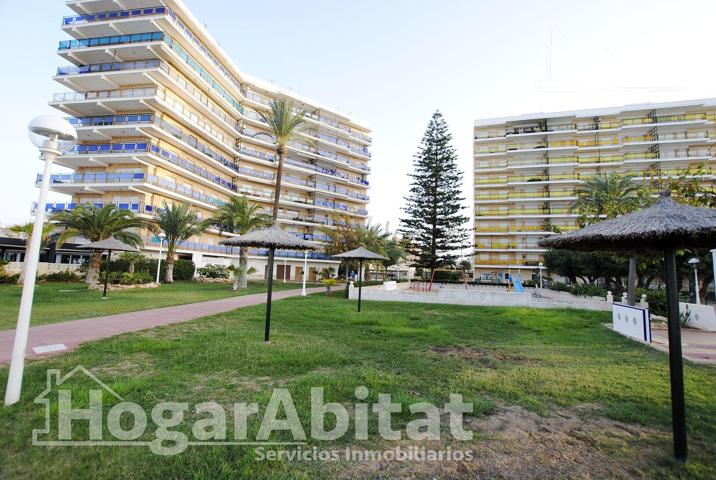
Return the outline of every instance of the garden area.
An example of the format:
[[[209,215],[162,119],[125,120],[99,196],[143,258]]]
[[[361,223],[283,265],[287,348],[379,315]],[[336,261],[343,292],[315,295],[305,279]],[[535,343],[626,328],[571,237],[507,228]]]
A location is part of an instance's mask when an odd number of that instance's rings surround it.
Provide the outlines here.
[[[235,292],[228,283],[207,283],[191,281],[177,281],[171,284],[163,284],[157,288],[123,290],[110,292],[107,298],[103,300],[101,291],[88,289],[86,284],[80,282],[64,283],[53,282],[39,283],[35,289],[31,325],[35,326],[67,321],[143,310],[219,299],[240,295],[247,295],[265,292],[267,287],[263,281],[249,282],[247,288]],[[21,286],[0,283],[0,330],[15,329],[22,290]],[[301,288],[301,283],[290,283],[274,282],[274,291]]]
[[[716,468],[716,369],[685,364],[685,377],[690,459],[685,466],[673,460],[667,355],[635,343],[605,328],[610,314],[599,312],[513,308],[481,308],[423,304],[366,302],[362,314],[355,313],[355,305],[342,299],[342,291],[331,296],[317,295],[287,299],[274,303],[272,343],[261,342],[265,308],[259,305],[184,323],[128,334],[81,345],[76,351],[44,360],[28,362],[22,399],[14,406],[0,410],[1,445],[0,474],[4,479],[53,477],[80,478],[250,478],[254,479],[367,478],[715,478]],[[476,433],[471,441],[456,441],[449,436],[446,416],[442,425],[443,435],[439,441],[386,441],[379,438],[377,422],[371,417],[368,440],[354,440],[352,419],[346,436],[334,442],[309,441],[303,448],[387,448],[414,445],[437,448],[474,449],[475,458],[460,462],[355,462],[257,461],[254,446],[189,446],[185,452],[169,457],[152,454],[146,446],[73,448],[31,447],[31,431],[44,425],[43,407],[31,401],[44,390],[49,367],[66,372],[83,364],[127,401],[138,403],[147,411],[160,400],[195,403],[213,401],[229,409],[236,402],[256,402],[265,407],[273,388],[289,389],[306,432],[310,432],[310,387],[325,386],[325,401],[353,404],[355,387],[366,386],[370,392],[366,402],[375,402],[378,393],[388,393],[404,406],[403,413],[393,415],[393,429],[403,428],[410,417],[404,407],[419,400],[444,405],[450,393],[461,393],[475,408],[464,424]],[[85,398],[93,382],[85,377],[71,380],[73,400]],[[189,409],[185,423],[175,429],[189,432],[197,414]],[[72,434],[74,439],[87,438],[86,422],[79,422]],[[255,439],[259,418],[249,417],[248,436]],[[106,409],[120,401],[106,394],[103,399]],[[140,440],[153,440],[152,425]],[[6,383],[7,369],[0,370],[0,383]],[[161,289],[148,298],[154,307]],[[182,289],[189,285],[179,283],[168,288]],[[213,285],[190,285],[192,290]]]

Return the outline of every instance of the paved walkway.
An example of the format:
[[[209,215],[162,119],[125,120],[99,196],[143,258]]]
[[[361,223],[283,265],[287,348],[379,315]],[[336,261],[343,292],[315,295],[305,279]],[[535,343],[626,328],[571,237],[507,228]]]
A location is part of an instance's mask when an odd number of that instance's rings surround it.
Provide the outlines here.
[[[231,311],[238,308],[265,303],[266,293],[260,293],[202,302],[126,313],[31,327],[26,355],[29,358],[45,357],[49,355],[62,353],[72,350],[82,343],[105,338],[123,333],[143,330],[170,324],[183,322],[215,314]],[[15,332],[14,330],[0,331],[0,363],[10,362]],[[278,300],[301,295],[301,289],[273,292],[273,299]],[[307,293],[325,292],[325,287],[307,288]],[[57,348],[52,352],[40,353],[34,349],[39,347],[40,351]],[[65,348],[55,347],[63,344]]]
[[[682,343],[682,357],[695,363],[711,365],[716,366],[716,332],[710,332],[693,329],[681,329]],[[668,331],[664,328],[652,328],[652,341],[651,346],[661,351],[668,352]]]

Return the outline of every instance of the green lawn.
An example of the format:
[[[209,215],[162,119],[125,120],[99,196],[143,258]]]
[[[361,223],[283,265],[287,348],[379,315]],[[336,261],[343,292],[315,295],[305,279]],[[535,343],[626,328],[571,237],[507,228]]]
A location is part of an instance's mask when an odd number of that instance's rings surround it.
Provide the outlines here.
[[[134,289],[122,291],[109,291],[107,300],[101,300],[102,293],[89,290],[83,283],[48,283],[38,284],[35,291],[31,325],[34,326],[71,320],[191,303],[230,297],[238,294],[227,285],[193,282],[176,282],[172,284],[163,284],[157,289]],[[16,325],[22,287],[14,285],[0,285],[0,330],[12,329]],[[237,293],[243,295],[263,292],[266,288],[264,282],[250,282],[248,288]],[[300,288],[301,284],[276,281],[273,286],[275,290]]]
[[[600,312],[365,302],[362,315],[355,312],[355,302],[315,295],[275,302],[271,345],[262,344],[264,307],[257,306],[193,321],[82,345],[77,351],[41,361],[28,362],[22,401],[11,408],[0,408],[0,478],[249,478],[253,479],[366,478],[716,478],[716,369],[687,364],[685,371],[691,461],[682,467],[671,460],[669,381],[666,355],[626,339],[602,327],[610,315]],[[79,364],[87,367],[126,400],[141,404],[147,412],[160,400],[190,403],[216,401],[224,406],[255,401],[265,406],[274,387],[290,390],[306,431],[310,433],[308,393],[313,386],[326,387],[326,400],[352,406],[356,386],[367,386],[373,403],[381,392],[406,405],[420,400],[443,405],[451,393],[460,393],[475,404],[475,414],[467,420],[476,432],[476,439],[461,443],[444,437],[436,446],[475,447],[476,461],[457,464],[402,462],[381,463],[256,461],[254,446],[194,446],[175,456],[156,456],[146,447],[33,447],[30,443],[32,429],[44,426],[43,407],[31,401],[45,389],[47,368],[59,368],[64,374]],[[395,444],[378,438],[376,421],[372,418],[368,441],[352,441],[353,422],[345,439],[320,443],[310,440],[306,449],[354,446],[383,449]],[[84,377],[72,382],[73,399],[83,402],[91,383]],[[189,433],[196,414],[189,413],[178,430]],[[411,419],[405,413],[394,418],[394,429]],[[81,424],[72,438],[86,438],[86,428]],[[517,431],[517,442],[510,442],[501,436]],[[249,439],[257,431],[258,423],[249,422]],[[104,395],[105,409],[119,401]],[[7,368],[0,369],[0,383],[6,384]],[[150,427],[144,438],[152,441],[154,427]]]

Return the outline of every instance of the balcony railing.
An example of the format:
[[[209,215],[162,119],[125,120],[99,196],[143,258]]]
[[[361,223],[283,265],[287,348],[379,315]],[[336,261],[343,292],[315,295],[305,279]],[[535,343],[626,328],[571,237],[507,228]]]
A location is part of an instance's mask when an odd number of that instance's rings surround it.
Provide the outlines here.
[[[130,98],[146,97],[155,96],[158,92],[157,88],[150,87],[144,88],[134,88],[114,90],[97,91],[93,91],[81,93],[77,92],[69,92],[57,93],[53,95],[53,102],[75,102],[99,100],[104,100]]]
[[[115,62],[75,66],[70,66],[58,67],[57,72],[57,76],[64,76],[95,73],[101,73],[118,71],[141,70],[146,69],[159,68],[163,62],[156,60],[147,60],[132,62]]]
[[[193,136],[186,133],[175,124],[159,118],[152,114],[131,114],[128,115],[93,116],[89,117],[71,118],[69,121],[79,127],[94,126],[133,125],[149,124],[158,126],[168,133],[227,167],[236,171],[234,160],[227,158],[205,144],[199,141]]]
[[[216,206],[221,206],[224,202],[215,197],[207,195],[177,184],[174,180],[163,177],[148,175],[142,171],[134,171],[136,172],[108,173],[104,172],[90,173],[60,174],[53,174],[50,178],[50,183],[56,186],[64,184],[69,185],[96,184],[135,184],[148,183],[163,189],[196,199],[196,200]],[[37,179],[37,183],[42,182],[42,175],[38,174]]]
[[[167,14],[168,9],[165,7],[152,7],[146,8],[103,12],[90,14],[70,16],[64,16],[62,26],[85,24],[97,22],[116,20],[139,17],[162,15]]]
[[[53,213],[63,211],[71,211],[75,209],[80,205],[85,203],[90,204],[98,208],[102,208],[106,205],[112,204],[116,206],[121,210],[127,210],[139,214],[144,214],[153,215],[157,210],[154,206],[136,202],[113,202],[109,203],[101,202],[49,202],[45,204],[44,213]],[[35,212],[37,208],[37,202],[33,202],[32,211]]]
[[[150,32],[146,33],[140,33],[128,35],[120,35],[97,37],[84,39],[60,41],[58,50],[62,51],[67,50],[75,50],[96,47],[102,47],[125,44],[141,43],[145,42],[160,41],[164,40],[165,36],[164,32]]]
[[[540,133],[563,132],[575,130],[582,131],[591,131],[619,129],[624,126],[634,126],[653,125],[661,123],[669,123],[703,121],[712,121],[716,120],[716,116],[712,114],[702,113],[691,113],[687,114],[683,114],[649,117],[645,117],[625,119],[617,121],[583,122],[556,124],[544,126],[507,127],[506,131],[502,134],[482,131],[476,133],[475,140],[498,138],[503,138],[507,136],[525,134]]]

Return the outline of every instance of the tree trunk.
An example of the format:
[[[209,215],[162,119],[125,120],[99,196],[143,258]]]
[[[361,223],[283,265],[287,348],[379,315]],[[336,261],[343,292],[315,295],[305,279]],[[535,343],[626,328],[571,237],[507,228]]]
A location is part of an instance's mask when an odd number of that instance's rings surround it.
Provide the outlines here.
[[[276,221],[278,216],[280,197],[280,193],[282,181],[283,168],[284,160],[284,146],[280,145],[277,147],[277,151],[279,162],[276,177],[274,200],[272,216],[273,220]]]
[[[234,289],[243,289],[247,288],[247,257],[246,248],[240,246],[239,253],[239,266],[238,275],[235,282],[236,288]]]
[[[167,252],[167,255],[165,263],[165,283],[173,283],[173,271],[174,261],[175,261],[173,252]]]
[[[627,303],[632,306],[635,305],[636,299],[636,289],[637,265],[638,255],[631,255],[629,258],[628,276],[627,299]]]
[[[86,276],[85,283],[90,284],[95,284],[99,282],[99,277],[101,262],[101,252],[93,251],[90,256],[90,259]]]
[[[135,262],[129,262],[128,267],[128,273],[133,274],[135,271]]]

